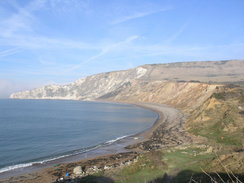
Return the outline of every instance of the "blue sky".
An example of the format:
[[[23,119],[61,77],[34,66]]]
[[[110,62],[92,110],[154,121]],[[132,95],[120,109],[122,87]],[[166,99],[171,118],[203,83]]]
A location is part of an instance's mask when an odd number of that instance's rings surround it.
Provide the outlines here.
[[[88,75],[103,72],[126,69],[145,64],[190,61],[244,59],[244,0],[238,0],[132,0],[6,0],[0,0],[0,97],[5,97],[12,92],[54,83],[67,83]]]

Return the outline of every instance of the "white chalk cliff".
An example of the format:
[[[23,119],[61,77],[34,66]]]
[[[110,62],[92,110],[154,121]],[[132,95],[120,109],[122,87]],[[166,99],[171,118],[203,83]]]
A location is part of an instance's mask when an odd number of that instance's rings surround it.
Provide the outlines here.
[[[84,100],[107,99],[117,98],[118,99],[134,96],[133,97],[143,96],[143,92],[145,89],[147,93],[151,93],[150,96],[158,89],[161,87],[160,91],[163,92],[162,87],[168,87],[167,83],[175,82],[176,83],[196,83],[202,82],[207,83],[220,83],[224,81],[234,83],[244,83],[244,60],[234,60],[232,61],[199,62],[191,62],[164,64],[157,64],[145,65],[132,69],[121,71],[110,72],[98,74],[86,77],[65,85],[53,85],[45,86],[31,90],[11,94],[10,98],[25,99],[61,99]],[[175,89],[171,85],[172,91]],[[199,87],[197,84],[194,87]]]

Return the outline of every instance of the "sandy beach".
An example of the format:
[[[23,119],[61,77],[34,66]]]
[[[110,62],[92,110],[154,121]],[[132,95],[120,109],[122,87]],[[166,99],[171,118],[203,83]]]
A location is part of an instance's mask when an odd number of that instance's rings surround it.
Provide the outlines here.
[[[158,113],[158,118],[151,128],[142,132],[120,140],[115,143],[105,147],[102,147],[93,151],[75,156],[62,159],[43,165],[29,168],[31,169],[23,169],[13,173],[9,172],[1,177],[0,183],[15,183],[19,182],[32,183],[53,182],[60,176],[64,176],[66,171],[71,172],[71,174],[76,166],[83,166],[87,169],[95,166],[99,169],[103,169],[109,166],[115,168],[122,165],[125,166],[127,162],[132,162],[139,154],[147,151],[165,148],[181,144],[191,143],[191,137],[183,130],[184,115],[177,109],[164,105],[148,103],[136,103],[135,105],[152,110]]]

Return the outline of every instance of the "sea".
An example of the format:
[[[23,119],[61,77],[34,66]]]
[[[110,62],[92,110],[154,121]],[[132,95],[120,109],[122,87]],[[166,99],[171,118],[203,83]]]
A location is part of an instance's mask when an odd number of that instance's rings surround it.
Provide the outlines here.
[[[110,103],[64,100],[30,100],[0,99],[0,174],[9,171],[21,168],[28,167],[38,164],[44,164],[50,161],[57,160],[61,158],[87,153],[92,150],[110,145],[124,138],[134,135],[151,127],[158,117],[157,113],[150,110],[133,105],[116,103]]]

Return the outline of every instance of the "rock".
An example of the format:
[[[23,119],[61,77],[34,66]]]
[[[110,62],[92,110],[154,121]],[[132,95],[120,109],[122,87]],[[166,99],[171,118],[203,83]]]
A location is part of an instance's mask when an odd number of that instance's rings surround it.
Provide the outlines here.
[[[124,163],[126,164],[124,165],[129,166],[132,162],[131,161],[128,161]]]
[[[82,167],[80,166],[78,166],[73,169],[73,173],[76,175],[81,175],[82,173]]]
[[[97,172],[98,170],[99,172],[99,168],[96,166],[94,166],[93,169],[93,171]]]
[[[133,162],[136,163],[138,162],[138,157],[134,159]]]
[[[106,166],[105,164],[104,169],[104,170],[108,170],[112,168],[110,166]]]
[[[213,151],[213,147],[211,146],[207,149],[206,153],[212,153]]]

